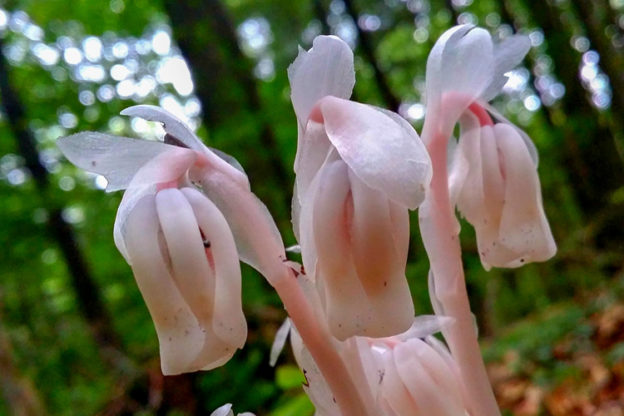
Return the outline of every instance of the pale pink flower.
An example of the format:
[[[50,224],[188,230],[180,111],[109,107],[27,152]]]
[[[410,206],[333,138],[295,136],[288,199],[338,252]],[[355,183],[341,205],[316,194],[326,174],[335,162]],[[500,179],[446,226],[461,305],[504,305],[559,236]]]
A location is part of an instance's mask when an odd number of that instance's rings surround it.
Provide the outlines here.
[[[484,267],[517,267],[530,262],[547,260],[555,254],[556,246],[543,209],[539,178],[537,174],[537,154],[534,144],[523,132],[489,107],[486,102],[499,94],[507,78],[505,74],[519,64],[530,48],[528,38],[520,35],[512,36],[495,45],[488,32],[483,29],[465,25],[454,27],[443,34],[433,48],[427,63],[427,109],[430,120],[426,122],[427,138],[437,134],[450,137],[455,123],[460,122],[461,134],[457,145],[453,150],[449,174],[450,197],[464,217],[475,227],[480,257]]]
[[[465,390],[461,384],[457,365],[444,345],[431,334],[440,330],[440,325],[450,325],[450,318],[430,316],[419,316],[407,332],[394,336],[383,338],[353,337],[343,342],[333,341],[348,366],[352,378],[371,413],[380,416],[466,416]],[[319,371],[296,331],[291,329],[291,342],[297,362],[302,369],[306,378],[304,389],[315,406],[317,416],[330,416],[339,414],[339,410]]]
[[[353,55],[347,44],[335,37],[318,36],[309,51],[301,50],[288,71],[291,87],[291,97],[298,122],[298,148],[295,162],[296,186],[293,202],[293,227],[300,243],[305,269],[314,280],[331,333],[340,340],[354,335],[387,336],[406,330],[412,321],[414,310],[405,275],[409,236],[408,209],[415,209],[422,201],[431,176],[431,169],[428,154],[414,129],[398,115],[378,108],[349,101],[354,83]]]
[[[220,178],[231,193],[248,187],[246,176],[203,145],[184,124],[162,109],[149,106],[138,106],[124,110],[126,114],[164,122],[166,134],[165,140],[176,145],[153,141],[138,140],[90,132],[81,133],[58,140],[59,146],[68,159],[78,166],[103,175],[108,179],[108,190],[126,189],[115,220],[115,243],[132,268],[137,282],[154,322],[159,340],[163,374],[170,374],[211,369],[224,364],[245,341],[247,329],[241,303],[241,279],[237,248],[231,228],[221,210],[194,185],[207,170]]]

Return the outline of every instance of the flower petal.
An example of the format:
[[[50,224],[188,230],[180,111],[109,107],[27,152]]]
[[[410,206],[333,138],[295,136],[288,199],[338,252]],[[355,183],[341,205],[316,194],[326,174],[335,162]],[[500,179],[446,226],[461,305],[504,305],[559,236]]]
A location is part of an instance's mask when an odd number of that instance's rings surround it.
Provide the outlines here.
[[[215,335],[234,349],[243,347],[247,334],[247,327],[242,308],[241,291],[241,275],[237,252],[233,236],[224,216],[208,198],[197,190],[192,188],[183,188],[181,191],[192,207],[195,218],[205,240],[204,245],[209,241],[210,247],[206,249],[212,255],[215,280],[214,287],[214,310],[211,324]]]
[[[160,122],[164,125],[164,128],[167,133],[180,141],[191,149],[199,151],[203,151],[205,147],[195,134],[191,131],[189,127],[175,116],[163,108],[151,105],[136,105],[125,109],[119,114],[142,118],[146,120]]]
[[[468,25],[452,27],[438,39],[428,59],[426,72],[427,88],[427,111],[436,113],[442,110],[441,106],[444,105],[445,117],[455,121],[468,105],[482,94],[490,84],[492,78],[494,62],[493,46],[490,34],[486,30]],[[445,105],[441,100],[446,93],[454,93],[451,100],[444,99]]]
[[[84,132],[61,138],[57,142],[58,146],[69,161],[82,169],[105,176],[108,182],[106,190],[110,192],[127,188],[130,182],[139,169],[149,161],[162,153],[176,148],[160,142],[133,139],[94,132]]]
[[[383,192],[396,202],[411,209],[415,209],[424,199],[426,189],[431,178],[431,165],[429,157],[417,134],[407,122],[373,107],[334,97],[324,97],[319,104],[328,138],[337,150],[341,157],[358,177],[368,186]]]
[[[505,74],[513,69],[520,64],[528,52],[531,46],[528,36],[522,35],[514,35],[505,39],[501,42],[494,46],[494,58],[495,68],[493,72],[493,79],[488,87],[481,96],[482,101],[490,101],[500,93],[508,78]]]
[[[151,193],[156,193],[156,184],[178,181],[185,173],[194,162],[196,158],[196,153],[188,149],[161,144],[167,147],[167,151],[158,154],[142,166],[134,175],[125,193],[119,206],[115,220],[114,229],[114,238],[117,248],[127,261],[130,262],[124,242],[124,229],[127,218],[136,203],[144,196]]]
[[[239,257],[242,261],[253,267],[266,277],[269,281],[284,274],[281,262],[286,259],[284,246],[281,237],[273,219],[265,205],[249,190],[248,186],[242,184],[228,173],[224,173],[218,170],[203,170],[192,174],[197,178],[205,195],[215,204],[226,219],[234,237]]]
[[[324,294],[325,312],[330,330],[336,338],[343,340],[355,334],[360,334],[367,329],[374,317],[368,298],[355,271],[351,253],[350,230],[350,220],[352,205],[348,172],[348,168],[344,162],[338,159],[325,164],[319,173],[319,188],[313,200],[313,220],[310,228],[318,255],[316,266],[316,278],[317,288]]]
[[[165,375],[169,375],[198,370],[198,367],[193,365],[196,358],[204,346],[204,334],[199,324],[175,284],[165,258],[159,234],[159,225],[153,195],[148,195],[138,202],[128,217],[125,238],[136,281],[154,322],[159,341],[162,371]]]
[[[192,208],[183,193],[177,189],[169,188],[158,192],[155,197],[156,207],[165,241],[167,245],[174,279],[178,288],[202,326],[210,326],[213,314],[215,293],[215,272],[207,259],[200,230]]]
[[[355,75],[353,63],[353,53],[347,44],[336,36],[317,36],[313,42],[313,47],[308,51],[300,49],[297,57],[288,69],[288,75],[291,87],[291,99],[299,124],[300,130],[305,129],[310,112],[319,99],[329,95],[347,99],[350,97],[355,83]]]
[[[276,333],[274,341],[271,348],[270,355],[269,366],[274,367],[284,347],[289,335],[292,325],[290,319],[286,318]]]
[[[399,249],[394,240],[394,234],[409,230],[409,219],[406,208],[403,208],[404,214],[399,224],[393,224],[390,214],[389,201],[382,192],[370,188],[360,181],[358,177],[350,173],[349,177],[353,202],[353,217],[350,235],[354,265],[360,282],[377,316],[376,325],[368,325],[366,335],[373,337],[391,336],[407,330],[412,323],[414,315],[414,307],[405,275],[408,247],[404,245]]]
[[[496,124],[494,128],[499,148],[503,156],[506,182],[505,193],[505,205],[501,218],[499,234],[501,243],[515,253],[515,258],[507,260],[505,267],[518,267],[528,262],[539,261],[544,261],[555,255],[556,247],[550,228],[543,209],[539,179],[536,170],[529,153],[521,137],[513,127],[503,124]],[[494,266],[494,262],[487,261]]]

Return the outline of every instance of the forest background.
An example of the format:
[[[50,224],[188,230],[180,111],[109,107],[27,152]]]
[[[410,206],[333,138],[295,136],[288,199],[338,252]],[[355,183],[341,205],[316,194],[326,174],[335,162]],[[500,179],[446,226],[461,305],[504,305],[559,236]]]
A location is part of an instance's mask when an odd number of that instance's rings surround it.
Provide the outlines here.
[[[624,0],[495,1],[491,0],[303,0],[113,0],[107,1],[19,0],[0,2],[0,316],[0,415],[204,415],[226,402],[261,415],[311,415],[314,410],[301,389],[303,378],[288,351],[272,369],[267,360],[274,333],[286,316],[275,293],[257,273],[243,265],[244,310],[250,330],[247,345],[227,365],[212,372],[165,377],[160,373],[156,334],[130,270],[113,245],[112,226],[121,193],[105,194],[103,178],[77,170],[60,155],[55,139],[78,131],[93,130],[134,137],[156,137],[163,132],[157,124],[118,116],[121,109],[139,102],[160,105],[187,121],[207,144],[233,155],[246,168],[253,189],[274,215],[287,245],[295,243],[289,218],[297,128],[290,101],[286,69],[300,46],[307,49],[317,34],[337,34],[356,51],[356,83],[354,99],[398,111],[420,131],[425,111],[423,96],[426,57],[438,36],[457,22],[483,25],[499,39],[517,31],[528,35],[533,46],[523,66],[513,71],[495,106],[529,133],[540,151],[539,169],[545,208],[560,250],[554,260],[517,269],[484,271],[480,265],[472,228],[462,222],[462,240],[468,285],[491,376],[500,405],[511,415],[624,415],[624,57]],[[418,313],[431,313],[426,286],[428,265],[415,222],[407,274]]]

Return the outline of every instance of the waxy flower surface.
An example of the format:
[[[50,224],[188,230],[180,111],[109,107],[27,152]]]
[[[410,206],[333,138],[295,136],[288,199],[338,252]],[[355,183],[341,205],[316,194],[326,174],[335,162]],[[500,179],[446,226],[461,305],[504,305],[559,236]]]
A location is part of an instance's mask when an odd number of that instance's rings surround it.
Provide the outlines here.
[[[518,35],[509,37],[499,44],[494,45],[488,31],[465,25],[454,27],[443,34],[434,47],[427,63],[427,109],[431,108],[432,123],[425,124],[427,129],[436,129],[430,133],[449,137],[456,122],[460,124],[461,134],[454,151],[449,177],[451,200],[470,223],[475,227],[480,257],[484,267],[517,267],[530,262],[547,260],[555,254],[556,246],[544,212],[537,169],[537,152],[532,142],[523,132],[503,118],[487,105],[487,101],[499,94],[506,80],[505,73],[517,66],[526,54],[530,46],[528,38]]]
[[[210,165],[214,170],[230,176],[234,182],[244,182],[243,174],[212,153],[177,119],[160,109],[147,106],[137,106],[125,110],[124,114],[139,116],[163,122],[167,133],[165,140],[178,145],[86,132],[60,139],[59,146],[70,161],[87,170],[105,175],[109,182],[109,190],[126,189],[115,220],[115,242],[131,267],[154,322],[159,340],[163,374],[170,374],[211,369],[224,364],[245,341],[247,329],[241,303],[241,278],[237,250],[231,229],[219,208],[193,185],[193,171]]]
[[[353,335],[387,336],[406,330],[412,322],[414,310],[405,274],[409,235],[408,209],[415,209],[422,202],[431,174],[429,157],[417,134],[409,124],[396,114],[374,107],[349,101],[354,83],[353,54],[347,45],[336,37],[318,36],[309,51],[302,50],[288,71],[291,88],[291,97],[299,125],[298,148],[295,164],[296,188],[293,204],[293,224],[300,243],[305,269],[313,278],[322,300],[322,305],[331,333],[340,340]]]

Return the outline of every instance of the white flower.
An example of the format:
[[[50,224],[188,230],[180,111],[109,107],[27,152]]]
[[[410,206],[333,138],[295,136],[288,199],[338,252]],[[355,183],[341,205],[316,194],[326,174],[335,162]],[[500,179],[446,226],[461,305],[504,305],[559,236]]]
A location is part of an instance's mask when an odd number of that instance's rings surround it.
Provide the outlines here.
[[[333,335],[339,339],[345,339],[353,335],[385,336],[404,331],[410,325],[414,311],[405,273],[409,236],[408,208],[415,209],[422,201],[431,176],[431,168],[428,154],[414,129],[404,120],[394,113],[348,100],[354,84],[353,55],[348,46],[336,37],[318,36],[309,52],[302,51],[289,69],[292,100],[299,126],[298,147],[295,164],[296,190],[293,200],[293,224],[300,243],[305,269],[314,279],[322,300],[324,312]]]
[[[115,243],[132,268],[137,282],[154,322],[159,340],[163,374],[171,374],[210,369],[224,364],[245,341],[247,329],[241,302],[241,279],[237,248],[230,226],[219,208],[192,184],[208,171],[227,183],[226,189],[234,193],[249,190],[246,176],[207,148],[178,120],[158,107],[138,106],[127,109],[123,113],[163,122],[167,133],[165,140],[176,145],[152,141],[145,141],[90,132],[76,134],[59,140],[59,146],[68,159],[78,166],[106,176],[109,182],[108,190],[126,189],[115,220]]]

